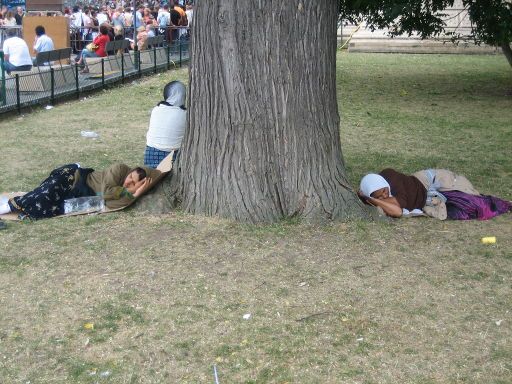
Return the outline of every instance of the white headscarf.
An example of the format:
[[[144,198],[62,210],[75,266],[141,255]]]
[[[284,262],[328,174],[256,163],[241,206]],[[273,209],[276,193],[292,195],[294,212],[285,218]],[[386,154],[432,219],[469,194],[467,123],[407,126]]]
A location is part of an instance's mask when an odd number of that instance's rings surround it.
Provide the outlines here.
[[[173,106],[178,107],[184,106],[186,97],[186,87],[182,82],[178,81],[174,81],[167,84],[164,89],[164,97],[166,102]]]
[[[391,197],[391,189],[389,184],[381,175],[375,174],[368,174],[363,177],[360,183],[360,189],[364,196],[371,197],[372,193],[382,188],[389,188],[389,194]]]

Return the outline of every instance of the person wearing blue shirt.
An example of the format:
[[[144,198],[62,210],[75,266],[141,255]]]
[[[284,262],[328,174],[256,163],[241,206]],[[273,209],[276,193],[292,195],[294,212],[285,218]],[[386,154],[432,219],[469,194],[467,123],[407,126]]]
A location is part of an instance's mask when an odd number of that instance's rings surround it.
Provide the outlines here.
[[[45,28],[40,25],[35,28],[35,32],[36,36],[33,48],[36,54],[41,52],[45,52],[54,50],[54,45],[53,41],[50,37],[45,34]]]

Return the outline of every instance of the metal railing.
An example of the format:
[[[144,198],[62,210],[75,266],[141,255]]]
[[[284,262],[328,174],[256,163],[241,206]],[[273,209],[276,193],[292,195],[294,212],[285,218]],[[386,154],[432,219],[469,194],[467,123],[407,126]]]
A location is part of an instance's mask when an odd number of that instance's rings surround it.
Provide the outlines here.
[[[190,40],[186,39],[178,39],[170,44],[166,42],[141,51],[137,50],[88,60],[89,74],[80,74],[80,66],[71,64],[71,58],[54,66],[34,66],[31,71],[23,72],[13,72],[10,76],[6,74],[3,65],[4,57],[0,50],[0,113],[17,110],[20,114],[23,108],[35,105],[53,104],[59,98],[75,96],[79,99],[83,92],[87,92],[118,83],[124,83],[127,79],[170,69],[180,66],[189,60]]]
[[[6,37],[6,32],[8,29],[12,29],[16,30],[16,34],[18,37],[22,37],[22,27],[20,26],[0,26],[0,50],[3,46],[3,42],[5,41]]]

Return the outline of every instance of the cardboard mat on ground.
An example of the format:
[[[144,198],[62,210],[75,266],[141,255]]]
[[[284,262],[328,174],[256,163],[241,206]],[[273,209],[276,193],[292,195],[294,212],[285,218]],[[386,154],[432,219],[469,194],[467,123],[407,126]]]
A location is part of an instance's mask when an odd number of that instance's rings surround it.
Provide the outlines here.
[[[172,170],[173,162],[172,158],[174,153],[172,151],[166,158],[161,161],[156,170],[160,172],[157,176],[153,178],[149,187],[145,193],[146,193],[150,190],[156,185]],[[124,207],[115,209],[111,209],[105,206],[103,210],[100,210],[92,212],[86,212],[74,213],[58,216],[55,217],[65,217],[81,215],[90,214],[97,214],[108,213],[122,210],[133,204],[137,200],[135,199],[132,203]],[[11,221],[19,221],[18,213],[10,213],[8,214],[0,215],[0,219]],[[11,198],[24,195],[27,192],[6,192],[4,193],[0,193],[0,195],[9,198]]]

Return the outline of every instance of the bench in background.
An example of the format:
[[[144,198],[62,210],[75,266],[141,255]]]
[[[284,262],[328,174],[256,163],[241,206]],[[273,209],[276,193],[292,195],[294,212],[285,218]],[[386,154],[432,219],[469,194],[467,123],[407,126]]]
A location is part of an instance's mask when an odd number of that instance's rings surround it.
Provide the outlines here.
[[[12,71],[10,76],[14,77],[17,73],[20,78],[20,92],[41,92],[50,91],[52,86],[51,81],[51,74],[52,68],[54,75],[54,89],[59,88],[63,88],[75,84],[75,71],[73,66],[69,65],[71,52],[71,48],[64,48],[55,50],[37,53],[33,68],[29,71]],[[11,79],[9,88],[15,88],[15,81]]]
[[[103,66],[104,74],[109,74],[121,71],[123,65],[122,60],[124,60],[124,66],[125,70],[129,70],[133,68],[133,61],[130,53],[126,53],[130,46],[130,42],[125,39],[123,40],[111,41],[106,44],[105,51],[113,54],[104,57],[86,58],[86,62],[89,69],[89,75],[102,75],[101,61],[103,60]]]

